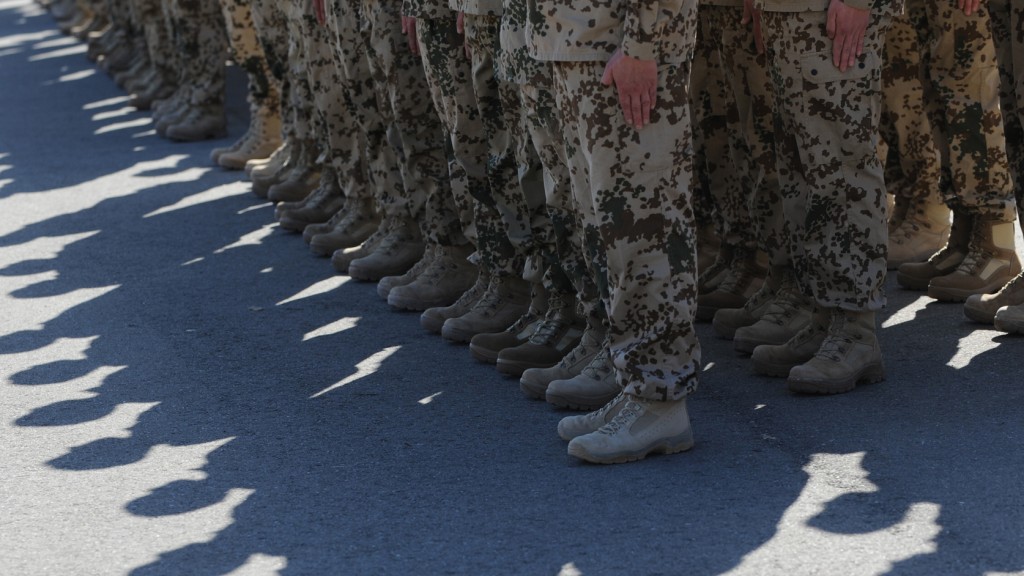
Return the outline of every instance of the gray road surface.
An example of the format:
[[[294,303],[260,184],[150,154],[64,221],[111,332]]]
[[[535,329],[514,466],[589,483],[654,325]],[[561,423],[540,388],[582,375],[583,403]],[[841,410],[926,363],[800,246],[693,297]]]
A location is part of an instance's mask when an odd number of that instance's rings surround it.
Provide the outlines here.
[[[568,457],[554,427],[562,413],[521,396],[517,383],[472,360],[467,350],[421,331],[416,314],[392,313],[371,286],[337,275],[296,236],[275,227],[271,206],[255,198],[237,174],[210,167],[208,151],[242,133],[245,113],[240,75],[234,75],[230,139],[179,145],[155,137],[148,115],[131,110],[116,86],[85,59],[84,46],[59,34],[48,17],[27,0],[0,0],[0,575],[309,574],[690,574],[993,575],[1024,572],[1023,340],[966,323],[958,305],[939,304],[890,284],[882,331],[889,380],[831,399],[787,394],[781,381],[753,376],[747,362],[701,325],[706,377],[690,408],[699,444],[691,453],[613,467],[583,465]]]

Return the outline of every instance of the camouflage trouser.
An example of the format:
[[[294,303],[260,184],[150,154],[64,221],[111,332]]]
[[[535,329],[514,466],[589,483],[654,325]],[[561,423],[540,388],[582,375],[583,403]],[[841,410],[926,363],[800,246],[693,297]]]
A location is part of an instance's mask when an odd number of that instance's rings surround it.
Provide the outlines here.
[[[305,146],[313,146],[319,155],[319,144],[316,140],[315,129],[312,124],[315,110],[312,93],[307,76],[303,34],[305,29],[304,22],[307,10],[304,2],[300,0],[287,0],[281,7],[284,13],[287,38],[287,48],[284,72],[288,88],[284,95],[288,104],[283,109],[288,115],[287,121],[291,128],[290,133]]]
[[[347,195],[360,193],[354,191],[367,189],[369,185],[366,162],[363,157],[364,140],[355,118],[354,105],[348,97],[338,67],[335,63],[330,34],[328,28],[319,24],[313,12],[305,9],[307,0],[294,0],[297,9],[303,11],[302,23],[301,46],[307,81],[312,94],[314,113],[312,120],[315,136],[323,153],[316,163],[327,163],[333,168],[338,182]]]
[[[373,81],[380,102],[389,140],[399,152],[403,189],[400,195],[387,190],[379,199],[383,212],[400,219],[422,221],[423,209],[428,197],[437,194],[451,195],[443,128],[429,98],[429,90],[420,58],[411,53],[406,36],[401,32],[400,19],[401,3],[376,0],[362,0],[362,31]]]
[[[1024,150],[1024,3],[1008,0],[990,0],[993,33],[995,38],[1000,66],[1001,86],[1001,105],[1006,141],[1006,148],[1018,211],[1018,216],[1024,223]]]
[[[280,106],[280,92],[277,82],[270,72],[256,33],[249,0],[220,0],[228,34],[230,48],[233,60],[246,72],[248,79],[248,97],[255,105],[277,111]]]
[[[565,146],[574,194],[584,211],[588,241],[598,241],[605,255],[603,296],[609,319],[609,346],[618,382],[629,393],[655,400],[680,399],[696,389],[700,367],[700,350],[693,324],[696,302],[696,273],[695,226],[690,195],[692,156],[688,87],[689,65],[659,65],[657,103],[651,114],[651,123],[638,131],[624,123],[616,89],[600,83],[605,62],[558,62],[553,65],[554,90],[566,138]]]
[[[169,0],[164,6],[167,12],[167,21],[170,25],[174,47],[178,54],[180,66],[178,80],[180,86],[190,86],[190,102],[194,106],[219,105],[223,104],[225,81],[225,60],[227,48],[227,40],[225,26],[219,3],[202,0]]]
[[[757,177],[753,163],[744,141],[737,104],[729,78],[731,71],[725,69],[722,41],[727,16],[735,12],[734,8],[701,4],[699,8],[698,39],[695,61],[700,60],[703,70],[696,86],[692,86],[695,143],[703,148],[702,158],[712,202],[717,214],[718,234],[729,245],[753,248],[757,246],[757,235],[751,213],[751,202]]]
[[[172,47],[168,17],[163,5],[160,0],[132,0],[130,4],[132,15],[131,19],[138,23],[139,31],[145,39],[146,50],[152,65],[160,75],[163,80],[169,84],[173,84],[178,81],[180,62],[176,52]]]
[[[477,113],[476,99],[472,89],[471,63],[464,53],[462,35],[457,32],[454,12],[446,18],[418,18],[417,31],[420,52],[435,109],[442,122],[451,146],[449,169],[454,206],[463,233],[478,249],[484,264],[489,269],[493,264],[490,256],[494,250],[493,246],[503,231],[483,224],[479,230],[474,220],[477,198],[490,196],[489,185],[486,178],[487,144],[482,123]]]
[[[785,221],[774,147],[775,138],[772,111],[774,106],[766,59],[763,54],[758,54],[749,29],[742,24],[742,7],[714,6],[699,7],[702,22],[707,19],[709,29],[715,31],[712,42],[721,57],[722,69],[726,84],[726,97],[735,104],[727,118],[733,164],[739,171],[741,189],[747,196],[736,200],[735,207],[724,213],[735,220],[732,226],[750,230],[738,237],[753,236],[759,247],[768,254],[772,265],[787,266],[791,263],[789,241],[785,231]]]
[[[723,95],[725,83],[721,68],[721,60],[713,42],[704,40],[709,33],[702,18],[697,27],[697,35],[692,70],[690,90],[694,154],[694,170],[691,183],[697,220],[700,225],[713,224],[718,237],[725,240],[729,233],[728,225],[719,200],[740,186],[735,171],[729,162],[727,116],[731,101]],[[703,14],[707,7],[701,4],[698,14]]]
[[[131,0],[106,0],[104,10],[105,14],[116,28],[125,32],[128,37],[132,37],[139,33],[138,27],[140,23],[136,18],[136,13],[133,6]]]
[[[890,149],[889,156],[897,160],[893,165],[886,165],[886,182],[897,186],[888,185],[888,191],[906,198],[924,199],[930,197],[937,201],[942,187],[942,158],[935,137],[943,119],[936,93],[927,74],[927,57],[923,45],[927,31],[927,20],[920,14],[905,13],[895,17],[886,34],[883,73],[883,104],[880,129]]]
[[[999,105],[999,75],[988,7],[985,2],[969,17],[950,0],[908,0],[907,9],[912,17],[923,17],[927,19],[930,72],[929,76],[935,83],[944,112],[949,165],[955,198],[947,198],[947,204],[963,206],[974,213],[1003,220],[1016,219],[1015,203],[1006,155],[1003,126]]]
[[[522,138],[523,145],[532,147],[543,166],[544,192],[549,225],[542,221],[533,223],[534,233],[543,244],[544,272],[542,283],[550,293],[576,294],[581,306],[581,311],[591,324],[597,326],[605,324],[606,316],[594,278],[596,270],[590,264],[594,259],[584,257],[582,237],[582,215],[573,196],[565,155],[562,129],[551,84],[552,64],[530,58],[526,44],[525,29],[527,15],[525,2],[505,2],[501,22],[499,67],[504,82],[518,87],[526,133]]]
[[[885,280],[887,248],[886,203],[883,169],[876,153],[878,119],[881,102],[881,57],[885,32],[891,18],[886,11],[873,13],[864,38],[864,51],[857,64],[843,73],[832,64],[832,43],[826,34],[826,11],[790,13],[764,12],[763,29],[776,106],[775,110],[777,163],[795,271],[804,293],[814,298],[822,307],[855,311],[880,309],[884,305],[883,284]]]
[[[520,183],[512,133],[507,127],[503,103],[501,81],[496,73],[495,58],[500,48],[500,16],[466,15],[464,19],[465,40],[472,57],[472,82],[477,101],[479,116],[483,124],[485,137],[489,145],[486,177],[489,183],[489,197],[478,197],[476,220],[479,233],[483,236],[485,228],[494,230],[497,238],[490,254],[484,251],[488,248],[481,245],[481,255],[489,267],[499,273],[522,276],[527,257],[532,251],[531,211]]]
[[[348,198],[373,198],[376,202],[385,194],[402,195],[403,188],[397,151],[387,140],[387,130],[373,84],[365,47],[360,30],[360,13],[357,1],[334,1],[327,3],[326,28],[337,74],[336,80],[343,89],[351,106],[351,116],[359,129],[365,161],[370,182],[365,186],[346,190]]]

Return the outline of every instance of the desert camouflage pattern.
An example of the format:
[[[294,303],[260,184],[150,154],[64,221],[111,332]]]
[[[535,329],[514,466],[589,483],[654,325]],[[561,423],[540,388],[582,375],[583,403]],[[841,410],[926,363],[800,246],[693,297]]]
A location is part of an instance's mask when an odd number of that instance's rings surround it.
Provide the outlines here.
[[[1014,191],[1018,212],[1018,218],[1024,218],[1024,214],[1021,210],[1024,205],[1024,4],[1010,0],[990,0],[993,33],[995,38],[1000,67],[1001,87],[1000,96],[1010,173],[1014,184]]]
[[[934,82],[944,113],[945,140],[948,144],[948,160],[954,197],[946,199],[951,206],[962,206],[975,214],[1004,221],[1016,218],[1015,204],[1006,153],[1003,125],[999,102],[999,75],[989,7],[991,3],[983,2],[977,11],[968,16],[952,2],[944,0],[908,0],[906,6],[911,18],[924,18],[927,24],[930,68],[929,76]]]
[[[487,189],[476,189],[481,193],[487,192],[490,196],[475,196],[478,201],[475,220],[481,239],[480,251],[484,262],[497,273],[521,276],[527,259],[534,247],[531,226],[531,204],[527,200],[520,182],[520,173],[515,154],[514,132],[509,129],[503,105],[507,102],[507,94],[503,99],[499,68],[496,59],[500,46],[500,16],[466,14],[464,21],[465,42],[471,53],[471,78],[484,138],[488,146],[486,167]],[[521,176],[539,181],[538,169]],[[485,237],[495,239],[493,246],[484,241]],[[543,204],[542,187],[538,195]]]
[[[742,24],[742,7],[724,0],[713,0],[710,6],[701,6],[700,11],[710,22],[710,28],[717,31],[715,37],[729,96],[735,103],[735,118],[729,116],[730,147],[734,165],[740,168],[741,181],[748,194],[749,221],[758,247],[767,253],[771,264],[785,267],[791,264],[789,242],[786,232],[782,199],[776,164],[773,114],[774,104],[766,57],[758,52],[748,27]]]
[[[339,69],[335,64],[329,28],[320,25],[312,11],[307,9],[306,0],[294,0],[296,12],[301,14],[301,27],[300,46],[306,74],[306,81],[312,95],[314,115],[311,119],[314,135],[322,153],[316,164],[329,164],[334,170],[341,188],[349,196],[357,190],[367,190],[369,186],[367,168],[362,152],[365,147],[364,138],[355,119],[354,105],[349,98]]]
[[[166,21],[170,27],[173,45],[179,56],[178,69],[178,84],[190,86],[191,104],[195,106],[219,105],[223,102],[225,81],[225,60],[227,45],[225,26],[219,3],[199,0],[169,0],[164,3]]]
[[[727,244],[754,249],[758,243],[751,205],[759,176],[756,171],[740,120],[738,101],[734,93],[734,81],[729,78],[737,72],[725,68],[726,52],[723,45],[724,26],[730,15],[736,12],[734,8],[703,4],[698,10],[699,16],[694,70],[704,69],[701,76],[692,75],[690,95],[693,99],[695,146],[703,146],[704,150],[702,155],[709,189],[717,214],[718,234]]]
[[[278,84],[271,73],[258,39],[249,0],[220,0],[221,7],[227,30],[231,56],[235,63],[246,72],[248,80],[248,98],[255,104],[272,109],[280,109],[280,92]]]
[[[690,195],[692,155],[688,85],[689,64],[659,63],[657,105],[651,113],[651,123],[638,131],[624,122],[616,89],[600,84],[605,62],[591,62],[558,62],[554,64],[554,88],[566,138],[565,147],[573,191],[584,217],[587,250],[603,254],[603,268],[597,280],[608,315],[610,350],[618,382],[629,393],[656,400],[679,400],[697,388],[701,350],[693,326],[696,297],[695,224]],[[669,44],[677,42],[685,54],[691,51],[696,21],[696,2],[691,2],[666,27],[678,31],[680,37],[663,39]]]
[[[372,78],[360,20],[361,14],[359,3],[333,1],[327,3],[325,29],[332,54],[336,73],[335,80],[342,88],[350,105],[349,114],[358,127],[369,180],[366,187],[346,189],[347,198],[372,198],[378,204],[385,193],[395,195],[403,193],[403,187],[398,150],[387,141],[387,129]]]
[[[170,84],[176,82],[178,78],[179,60],[171,41],[170,25],[167,14],[160,0],[132,0],[130,4],[131,20],[136,23],[138,32],[142,35],[151,64],[166,82]]]
[[[883,106],[879,130],[893,152],[888,155],[891,159],[886,167],[886,180],[889,192],[905,198],[925,199],[931,197],[937,200],[943,187],[942,156],[935,135],[944,122],[942,110],[938,95],[929,78],[926,42],[928,35],[927,17],[920,11],[895,16],[886,34],[883,73]]]
[[[307,76],[304,40],[303,36],[305,28],[304,20],[308,7],[300,0],[287,0],[283,5],[287,35],[287,48],[285,66],[286,81],[289,88],[285,95],[289,105],[285,108],[289,115],[287,121],[295,138],[308,147],[317,149],[319,155],[319,146],[313,121],[315,110],[312,93]]]
[[[823,307],[855,311],[880,309],[885,303],[883,291],[887,251],[886,202],[883,170],[876,153],[881,91],[881,55],[885,32],[891,18],[887,10],[874,10],[865,36],[863,52],[854,66],[843,72],[832,64],[832,43],[826,34],[826,12],[763,12],[763,28],[775,103],[777,165],[795,271],[803,292]]]
[[[437,114],[441,119],[448,146],[448,169],[451,191],[447,207],[458,217],[450,220],[447,235],[451,242],[465,243],[467,239],[477,247],[481,241],[473,218],[475,206],[474,192],[489,186],[486,177],[487,143],[483,136],[483,128],[478,116],[475,96],[472,89],[470,60],[465,56],[462,35],[457,32],[455,15],[444,5],[428,12],[444,11],[445,15],[439,18],[419,16],[416,23],[419,48],[432,101]],[[501,232],[485,228],[484,245],[494,242],[485,234]]]
[[[423,209],[428,197],[434,194],[451,195],[443,128],[428,96],[429,90],[421,60],[409,50],[407,38],[401,31],[400,20],[401,4],[374,0],[361,0],[361,25],[371,75],[380,105],[380,111],[387,130],[387,139],[397,148],[402,185],[402,190],[384,190],[379,198],[380,208],[387,214],[402,220],[414,220],[422,224]]]
[[[692,58],[693,41],[691,24],[678,17],[679,13],[687,12],[697,0],[609,0],[605,1],[553,0],[536,0],[536,9],[531,10],[527,30],[528,45],[532,56],[545,61],[606,61],[619,47],[626,54],[636,58],[667,63],[689,62]]]

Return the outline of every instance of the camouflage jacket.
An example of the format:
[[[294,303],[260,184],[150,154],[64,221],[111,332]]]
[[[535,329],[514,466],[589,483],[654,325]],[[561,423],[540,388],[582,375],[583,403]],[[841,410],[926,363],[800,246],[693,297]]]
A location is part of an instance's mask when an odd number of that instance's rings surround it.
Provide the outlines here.
[[[536,0],[536,9],[530,11],[527,35],[531,56],[540,60],[555,61],[606,61],[619,47],[626,55],[645,60],[654,60],[660,63],[677,63],[690,60],[692,41],[684,37],[694,29],[689,20],[696,18],[696,0]]]
[[[502,13],[502,0],[448,0],[449,7],[453,10],[463,12],[467,14],[482,16],[500,16]]]
[[[699,4],[703,6],[707,5],[712,6],[741,7],[743,6],[745,0],[699,0]]]
[[[764,11],[779,12],[826,11],[832,0],[754,0],[755,7]],[[897,3],[890,0],[843,0],[844,4],[854,8],[866,10],[877,7],[881,7]]]

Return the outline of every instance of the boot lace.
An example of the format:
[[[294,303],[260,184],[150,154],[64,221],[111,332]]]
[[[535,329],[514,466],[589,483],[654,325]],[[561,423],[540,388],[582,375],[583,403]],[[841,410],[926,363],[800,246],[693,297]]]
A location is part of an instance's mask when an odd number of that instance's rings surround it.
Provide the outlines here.
[[[780,287],[776,294],[776,298],[768,307],[761,319],[781,326],[798,314],[802,309],[804,302],[804,298],[799,292],[795,283],[793,280],[787,279]]]
[[[614,418],[599,428],[598,432],[604,434],[613,435],[623,429],[630,427],[644,411],[646,407],[646,402],[639,399],[629,399]],[[610,403],[605,406],[610,407],[614,403]]]
[[[612,372],[612,368],[609,354],[607,349],[603,348],[594,358],[581,372],[586,376],[595,380],[600,380]]]
[[[979,227],[975,227],[972,234],[967,254],[956,271],[971,275],[977,275],[983,267],[995,254],[992,250],[982,248],[985,244],[985,240]]]

